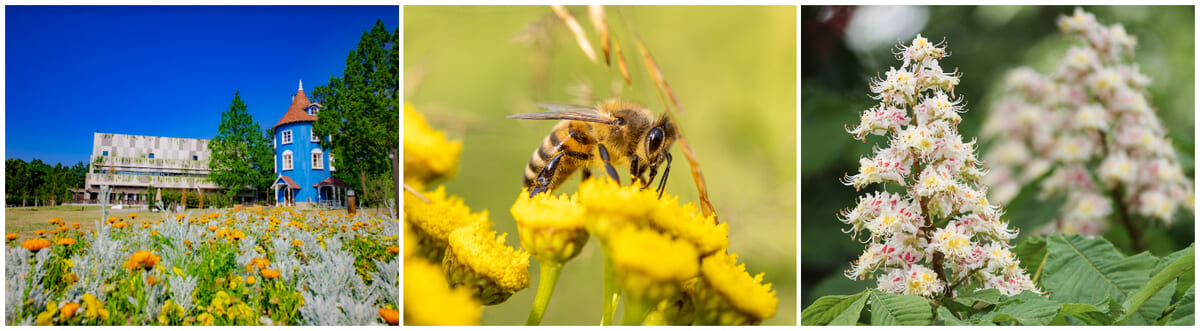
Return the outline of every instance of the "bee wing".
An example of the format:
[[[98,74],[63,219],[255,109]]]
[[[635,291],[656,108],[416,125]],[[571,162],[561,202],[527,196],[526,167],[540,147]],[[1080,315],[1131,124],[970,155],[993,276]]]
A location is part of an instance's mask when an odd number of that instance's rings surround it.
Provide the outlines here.
[[[507,118],[519,119],[542,120],[567,120],[614,124],[616,119],[612,117],[599,113],[596,108],[591,106],[561,104],[543,103],[538,103],[537,106],[549,109],[548,111],[536,113],[521,114],[508,116]]]

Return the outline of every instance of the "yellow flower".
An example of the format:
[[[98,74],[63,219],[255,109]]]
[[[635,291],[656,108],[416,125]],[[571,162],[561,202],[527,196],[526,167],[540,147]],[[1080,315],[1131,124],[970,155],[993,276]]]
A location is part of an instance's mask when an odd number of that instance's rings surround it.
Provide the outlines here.
[[[399,321],[399,313],[397,310],[384,308],[380,308],[378,311],[379,315],[390,325],[398,325]]]
[[[436,265],[421,259],[413,259],[406,262],[403,268],[404,276],[404,313],[407,324],[416,325],[478,325],[482,312],[481,302],[473,297],[470,291],[464,287],[451,288],[440,268]]]
[[[46,326],[53,325],[53,318],[58,312],[58,306],[56,302],[52,300],[46,302],[48,303],[44,312],[38,314],[36,322],[38,326]]]
[[[528,287],[530,280],[528,268],[530,256],[528,252],[511,248],[504,244],[507,233],[496,237],[496,233],[488,228],[490,222],[480,222],[460,228],[450,235],[449,244],[443,266],[453,284],[470,289],[474,295],[488,305],[501,303],[517,291]]]
[[[19,236],[19,234],[14,232],[15,233],[7,233],[5,238],[7,239],[5,240],[14,240],[18,238]]]
[[[112,223],[117,221],[118,219],[118,218],[114,216],[115,217],[109,217],[107,220],[108,223]]]
[[[48,221],[48,223],[53,224],[57,224],[63,220],[60,218],[53,218]]]
[[[543,194],[530,198],[527,189],[522,191],[510,211],[517,223],[522,244],[538,261],[563,263],[579,254],[590,236],[586,233],[584,214],[585,208],[577,202],[577,195],[568,196],[564,195],[554,196]]]
[[[123,222],[117,222],[113,224],[113,227],[118,228],[118,229],[123,228],[127,226],[127,223]]]
[[[267,279],[272,279],[276,278],[280,276],[280,273],[271,269],[263,269],[260,271],[262,276]]]
[[[293,246],[304,246],[304,244],[302,241],[298,240],[292,240],[292,242],[291,242]]]
[[[488,214],[486,210],[479,213],[471,213],[469,207],[465,205],[461,198],[454,196],[447,196],[444,187],[439,187],[436,191],[422,193],[431,203],[426,203],[410,194],[405,194],[404,215],[418,241],[419,255],[423,256],[432,261],[441,261],[450,235],[454,230],[469,224],[488,222]]]
[[[160,258],[149,251],[141,250],[134,253],[123,265],[126,269],[135,270],[139,268],[146,269],[153,268],[158,262]]]
[[[456,174],[458,160],[463,146],[461,141],[448,141],[443,132],[436,131],[429,126],[422,115],[409,103],[404,103],[404,170],[405,182],[414,181],[426,183],[435,179],[445,177],[452,177]]]
[[[36,252],[44,248],[51,246],[51,242],[43,238],[35,238],[24,241],[21,245],[26,249],[32,252]]]
[[[77,229],[81,227],[81,222],[73,222],[72,221],[71,226]]]
[[[614,231],[608,247],[618,281],[627,292],[634,296],[646,298],[654,302],[674,296],[679,290],[679,283],[698,274],[699,257],[695,247],[687,242],[675,240],[653,231],[628,227],[624,227]]]
[[[37,230],[33,232],[35,233],[35,234],[40,236],[44,235],[47,231],[48,230]]]
[[[59,245],[68,246],[76,243],[76,240],[72,238],[62,238],[57,241],[58,246]]]
[[[131,218],[132,219],[136,219],[137,216],[139,216],[135,213],[133,214],[131,214],[127,216]]]
[[[76,312],[79,308],[80,304],[72,302],[70,303],[65,303],[61,309],[61,319],[65,320],[66,319],[70,319]]]
[[[103,321],[108,319],[109,315],[109,311],[103,307],[103,303],[90,294],[85,292],[83,299],[86,306],[85,315],[89,320],[96,321]]]
[[[721,253],[703,258],[701,269],[701,281],[696,284],[695,293],[697,312],[697,320],[703,324],[735,325],[756,324],[775,315],[778,302],[775,291],[771,289],[771,284],[763,284],[763,272],[753,277],[746,272],[744,264],[737,265],[737,254],[726,255]]]
[[[691,242],[702,256],[726,249],[729,243],[728,238],[729,227],[727,223],[718,224],[712,216],[704,217],[695,204],[691,203],[680,207],[677,196],[665,195],[659,202],[659,206],[653,211],[650,220],[651,226],[673,237]]]
[[[582,183],[579,188],[579,200],[587,209],[588,213],[599,213],[625,217],[634,220],[642,220],[648,218],[651,211],[658,206],[658,195],[652,190],[644,190],[632,185],[622,186],[603,176],[593,176],[592,178]]]

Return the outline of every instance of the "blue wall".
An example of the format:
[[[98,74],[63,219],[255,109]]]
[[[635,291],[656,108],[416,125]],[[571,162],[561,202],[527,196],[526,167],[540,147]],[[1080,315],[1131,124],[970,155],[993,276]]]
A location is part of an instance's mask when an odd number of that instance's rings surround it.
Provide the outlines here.
[[[298,203],[311,201],[315,203],[319,201],[317,190],[313,185],[331,176],[328,152],[321,149],[318,142],[311,142],[311,136],[312,122],[298,122],[282,125],[276,128],[274,133],[276,146],[275,151],[276,156],[275,165],[277,172],[276,179],[281,175],[288,176],[300,186],[300,190],[294,192],[294,201]],[[315,148],[322,152],[323,169],[312,169],[312,152]],[[293,154],[293,168],[289,170],[283,170],[283,153],[290,150]],[[283,144],[283,132],[291,130],[292,142],[288,144]],[[284,191],[280,190],[276,194],[277,202],[283,202],[285,198]]]

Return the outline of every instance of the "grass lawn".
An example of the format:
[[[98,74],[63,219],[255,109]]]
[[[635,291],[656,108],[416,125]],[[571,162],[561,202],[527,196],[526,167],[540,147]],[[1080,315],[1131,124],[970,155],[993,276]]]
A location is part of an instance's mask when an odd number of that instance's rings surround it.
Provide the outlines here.
[[[74,222],[81,222],[81,231],[90,232],[96,228],[96,221],[101,219],[102,214],[99,206],[53,206],[49,207],[39,207],[37,211],[26,208],[5,208],[5,214],[4,233],[19,232],[19,241],[36,237],[35,230],[55,230],[56,226],[49,224],[48,220],[55,218],[62,218],[69,225]],[[147,218],[156,220],[161,218],[160,213],[155,213],[144,210],[110,210],[109,216],[130,220],[129,214],[137,214],[137,219]],[[211,212],[211,209],[196,209],[188,208],[187,213],[202,213]],[[368,214],[376,214],[377,208],[366,208],[359,211]]]

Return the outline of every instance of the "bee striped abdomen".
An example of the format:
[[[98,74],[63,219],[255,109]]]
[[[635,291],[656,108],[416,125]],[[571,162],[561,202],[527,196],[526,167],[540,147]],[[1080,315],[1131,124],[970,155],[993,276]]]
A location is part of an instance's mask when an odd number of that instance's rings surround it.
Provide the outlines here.
[[[550,178],[548,188],[553,189],[560,185],[568,177],[585,164],[590,157],[590,152],[594,147],[596,141],[591,135],[589,126],[582,122],[568,121],[560,121],[533,153],[524,171],[524,187],[531,187],[535,185],[535,181],[539,174],[551,159],[560,152],[564,154],[559,160],[559,164]]]

